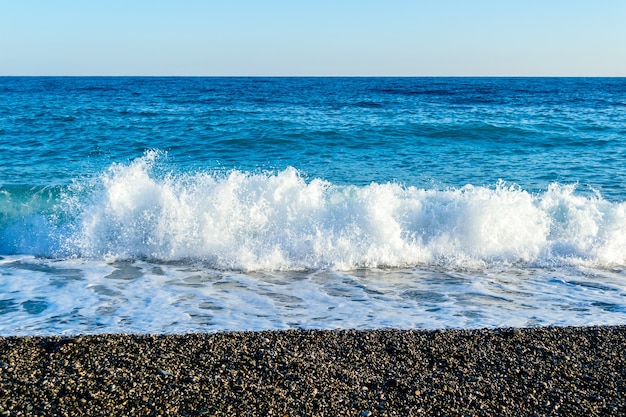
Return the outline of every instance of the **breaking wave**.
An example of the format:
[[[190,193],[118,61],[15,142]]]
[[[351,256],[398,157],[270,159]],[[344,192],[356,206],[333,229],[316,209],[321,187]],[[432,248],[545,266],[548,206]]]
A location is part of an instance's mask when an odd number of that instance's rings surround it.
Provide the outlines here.
[[[147,259],[164,262],[199,261],[219,269],[266,270],[341,269],[388,267],[408,267],[427,264],[467,267],[496,263],[521,263],[539,265],[586,264],[603,267],[626,266],[626,203],[605,201],[599,194],[578,193],[575,185],[551,184],[546,191],[535,194],[502,182],[489,187],[467,185],[461,188],[441,190],[416,188],[395,183],[372,183],[366,186],[338,185],[319,179],[308,180],[295,167],[272,173],[243,171],[179,173],[161,152],[152,151],[128,164],[115,164],[93,180],[77,180],[72,186],[56,189],[0,188],[0,254],[28,254],[47,257],[74,257],[116,259]]]

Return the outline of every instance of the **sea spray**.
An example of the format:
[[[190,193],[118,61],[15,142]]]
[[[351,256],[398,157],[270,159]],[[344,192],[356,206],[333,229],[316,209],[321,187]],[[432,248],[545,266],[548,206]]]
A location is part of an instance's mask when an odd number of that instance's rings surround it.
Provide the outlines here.
[[[319,179],[308,180],[296,169],[291,167],[277,172],[247,172],[236,170],[221,172],[178,172],[175,165],[161,152],[151,151],[127,164],[115,164],[91,181],[79,182],[55,195],[56,204],[27,197],[21,217],[5,198],[2,233],[4,252],[98,259],[147,259],[162,262],[196,260],[218,269],[253,270],[294,270],[327,269],[347,270],[366,267],[409,267],[417,265],[475,266],[494,263],[548,265],[579,264],[606,266],[626,264],[626,225],[625,204],[606,201],[599,194],[577,195],[575,185],[552,184],[544,192],[533,194],[501,181],[491,187],[468,185],[457,189],[429,190],[393,183],[372,183],[366,186],[338,185]]]

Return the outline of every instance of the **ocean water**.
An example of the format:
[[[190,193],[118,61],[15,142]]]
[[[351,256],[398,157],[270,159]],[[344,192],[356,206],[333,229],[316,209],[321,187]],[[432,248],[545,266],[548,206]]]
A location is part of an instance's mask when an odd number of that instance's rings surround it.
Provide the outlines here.
[[[298,328],[471,328],[511,326],[626,324],[626,78],[288,78],[0,77],[0,335],[103,333],[165,333]]]

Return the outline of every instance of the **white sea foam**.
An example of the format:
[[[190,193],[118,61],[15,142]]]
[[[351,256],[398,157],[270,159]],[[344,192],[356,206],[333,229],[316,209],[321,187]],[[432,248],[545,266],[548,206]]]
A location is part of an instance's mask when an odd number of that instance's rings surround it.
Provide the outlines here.
[[[553,184],[543,192],[534,194],[502,182],[490,187],[468,185],[459,189],[428,190],[392,183],[357,186],[336,185],[320,179],[307,180],[294,167],[276,173],[231,171],[225,172],[176,173],[159,152],[151,152],[129,164],[117,164],[92,182],[78,183],[62,197],[54,212],[30,217],[3,227],[5,253],[31,253],[36,255],[106,259],[144,259],[164,261],[198,260],[213,268],[241,270],[348,270],[365,267],[409,267],[417,265],[433,265],[478,267],[495,263],[536,265],[590,265],[604,267],[626,264],[626,203],[607,202],[598,194],[577,194],[576,186]]]
[[[350,271],[263,271],[259,272],[219,271],[187,263],[159,263],[140,261],[108,262],[85,259],[52,260],[14,255],[0,260],[0,335],[104,333],[155,333],[258,330],[296,328],[452,328],[517,327],[559,325],[616,325],[625,323],[626,276],[624,271],[598,271],[582,267],[542,268],[495,267],[478,270],[421,267],[406,269],[366,269]]]

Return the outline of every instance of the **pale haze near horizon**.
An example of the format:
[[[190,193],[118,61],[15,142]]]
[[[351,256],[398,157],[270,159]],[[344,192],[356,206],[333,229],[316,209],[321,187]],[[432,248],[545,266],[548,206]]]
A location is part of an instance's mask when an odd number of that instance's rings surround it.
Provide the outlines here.
[[[519,1],[495,0],[414,0],[342,0],[199,1],[119,0],[69,1],[20,0],[0,2],[0,75],[187,75],[212,76],[626,76],[626,1],[532,0]]]

